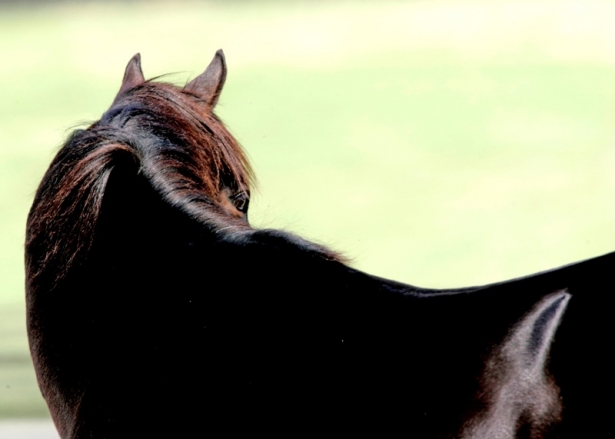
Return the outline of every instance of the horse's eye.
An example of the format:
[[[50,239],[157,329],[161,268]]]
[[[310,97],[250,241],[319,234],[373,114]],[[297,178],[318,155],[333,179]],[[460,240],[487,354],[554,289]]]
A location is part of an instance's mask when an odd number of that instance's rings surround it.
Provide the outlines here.
[[[249,199],[247,195],[243,192],[236,195],[232,198],[232,201],[236,209],[243,213],[247,213],[249,204]]]

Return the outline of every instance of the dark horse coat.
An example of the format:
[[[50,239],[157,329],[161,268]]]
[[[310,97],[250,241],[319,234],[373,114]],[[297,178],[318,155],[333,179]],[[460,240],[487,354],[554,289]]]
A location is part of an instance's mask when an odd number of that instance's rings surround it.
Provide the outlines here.
[[[222,52],[218,52],[205,72],[183,88],[144,80],[138,54],[127,66],[121,89],[109,110],[89,128],[75,131],[54,159],[38,190],[28,219],[26,250],[28,325],[30,345],[40,387],[62,438],[219,437],[327,435],[422,438],[597,438],[610,434],[612,375],[610,301],[615,253],[534,276],[491,285],[453,290],[428,290],[368,275],[346,265],[336,253],[280,230],[254,230],[246,220],[252,175],[243,151],[212,111],[224,83],[226,68]]]

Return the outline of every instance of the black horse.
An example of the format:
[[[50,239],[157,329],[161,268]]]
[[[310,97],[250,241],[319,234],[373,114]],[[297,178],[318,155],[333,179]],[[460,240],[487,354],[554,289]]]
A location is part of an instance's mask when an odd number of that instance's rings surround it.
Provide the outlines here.
[[[247,220],[252,174],[244,153],[213,112],[227,74],[224,56],[219,50],[206,71],[183,88],[144,80],[138,54],[128,64],[120,90],[110,109],[88,129],[75,131],[55,157],[37,192],[27,223],[26,253],[28,334],[39,385],[62,438],[217,437],[331,435],[385,437],[493,439],[602,437],[609,433],[613,363],[609,349],[612,333],[610,300],[615,254],[520,279],[487,286],[450,290],[429,290],[375,277],[351,268],[336,253],[284,231],[252,229]]]

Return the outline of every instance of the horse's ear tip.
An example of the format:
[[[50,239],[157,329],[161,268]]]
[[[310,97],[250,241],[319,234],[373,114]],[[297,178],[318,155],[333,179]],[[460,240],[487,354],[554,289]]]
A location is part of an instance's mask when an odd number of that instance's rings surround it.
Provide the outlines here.
[[[140,53],[136,53],[130,60],[126,66],[123,79],[122,84],[116,98],[124,93],[128,90],[136,86],[141,84],[145,81],[141,66]]]
[[[135,64],[135,63],[139,65],[141,64],[141,55],[138,51],[137,53],[133,55],[129,62],[129,64]]]
[[[225,61],[225,57],[224,53],[222,49],[218,49],[216,52],[216,57],[220,57],[223,61]]]

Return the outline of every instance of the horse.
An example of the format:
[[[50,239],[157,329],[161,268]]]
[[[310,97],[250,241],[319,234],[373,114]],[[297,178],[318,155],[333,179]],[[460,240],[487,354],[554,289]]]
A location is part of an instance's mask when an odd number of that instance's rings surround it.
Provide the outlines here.
[[[58,152],[39,185],[28,217],[25,249],[27,324],[30,348],[39,386],[62,439],[158,437],[235,437],[258,434],[277,437],[362,434],[383,437],[485,439],[598,437],[608,433],[613,362],[608,347],[613,333],[608,299],[615,265],[614,253],[546,272],[484,286],[436,290],[400,283],[355,270],[338,253],[283,230],[252,228],[247,217],[254,174],[244,152],[213,111],[228,75],[224,53],[219,50],[203,73],[183,87],[144,78],[139,53],[128,62],[120,88],[110,108],[92,126],[74,131]]]

